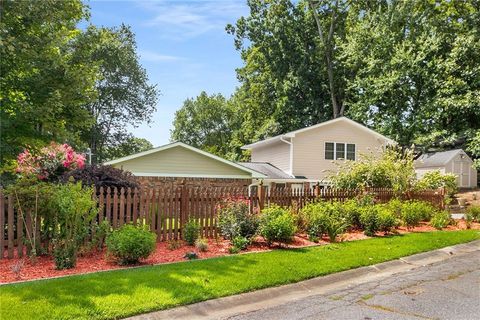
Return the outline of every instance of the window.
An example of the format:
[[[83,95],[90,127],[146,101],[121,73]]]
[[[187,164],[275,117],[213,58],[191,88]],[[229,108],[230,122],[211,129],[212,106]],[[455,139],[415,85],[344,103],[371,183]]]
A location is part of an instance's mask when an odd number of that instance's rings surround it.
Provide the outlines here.
[[[325,142],[325,160],[356,160],[356,144],[341,143]]]
[[[336,143],[336,160],[344,160],[345,158],[345,144],[341,143]]]
[[[349,160],[356,160],[355,157],[355,144],[347,144],[346,159]]]
[[[334,143],[326,142],[325,145],[325,159],[328,160],[334,160],[334,153],[335,145]]]

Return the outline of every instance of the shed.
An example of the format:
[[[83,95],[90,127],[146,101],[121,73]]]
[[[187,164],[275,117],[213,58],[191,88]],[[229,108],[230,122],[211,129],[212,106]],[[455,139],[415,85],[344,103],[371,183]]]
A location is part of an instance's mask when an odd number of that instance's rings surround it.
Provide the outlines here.
[[[418,178],[420,178],[428,171],[438,170],[443,173],[454,173],[457,177],[457,185],[461,188],[472,188],[477,186],[477,172],[473,167],[473,160],[461,149],[456,149],[447,151],[428,153],[422,154],[415,162],[415,168]]]
[[[142,184],[147,184],[152,187],[167,184],[174,185],[184,181],[191,185],[208,186],[247,186],[251,183],[252,179],[258,179],[265,178],[264,174],[186,144],[181,142],[175,142],[146,151],[109,161],[103,164],[109,165],[129,171],[138,178]]]

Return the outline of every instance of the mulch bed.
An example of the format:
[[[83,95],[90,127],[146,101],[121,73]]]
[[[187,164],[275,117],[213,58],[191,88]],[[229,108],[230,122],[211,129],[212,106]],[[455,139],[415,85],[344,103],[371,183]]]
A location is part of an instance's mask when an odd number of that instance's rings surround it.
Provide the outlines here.
[[[106,258],[105,251],[94,251],[78,257],[76,267],[72,269],[62,270],[56,270],[52,256],[41,256],[32,261],[28,258],[24,258],[4,259],[0,260],[0,283],[8,283],[57,277],[69,275],[90,273],[100,271],[127,268],[132,266],[119,266],[113,261]],[[163,242],[157,243],[157,247],[154,253],[148,258],[135,266],[155,265],[174,262],[185,261],[184,257],[186,252],[193,252],[197,253],[200,259],[229,255],[228,249],[230,245],[229,241],[223,240],[218,241],[210,239],[207,252],[200,252],[193,246],[188,246],[184,244],[180,248],[172,250],[168,248],[168,242]],[[329,243],[328,238],[322,238],[317,244],[309,241],[307,235],[299,235],[294,238],[294,242],[289,244],[287,248],[297,248],[318,245],[324,245]],[[260,236],[248,248],[245,252],[252,252],[267,251],[277,246],[269,247]],[[370,238],[364,235],[362,231],[353,231],[340,236],[338,241],[353,241]],[[421,225],[409,231],[404,227],[397,228],[395,232],[402,234],[409,232],[424,232],[435,231],[434,228],[423,222]],[[459,220],[456,226],[450,226],[443,230],[457,230],[466,229],[464,220]],[[480,224],[474,223],[471,229],[480,229]],[[377,236],[383,236],[383,233],[378,233]]]

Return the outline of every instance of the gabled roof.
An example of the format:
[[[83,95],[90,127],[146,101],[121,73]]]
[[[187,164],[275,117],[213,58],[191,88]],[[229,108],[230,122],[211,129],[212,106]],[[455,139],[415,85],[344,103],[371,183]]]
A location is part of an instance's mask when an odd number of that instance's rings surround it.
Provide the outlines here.
[[[249,168],[258,172],[260,172],[265,175],[267,179],[294,179],[296,178],[292,176],[283,171],[277,167],[269,163],[265,162],[239,162],[239,164],[245,167]]]
[[[176,142],[168,144],[162,146],[145,151],[109,161],[105,162],[104,165],[111,165],[120,163],[137,158],[159,152],[176,147],[182,147],[205,156],[236,168],[248,173],[252,175],[253,178],[265,178],[266,176],[260,172],[251,169],[231,161],[227,160],[215,155],[205,151],[199,149],[189,145],[182,142]]]
[[[395,141],[361,124],[346,117],[341,117],[327,121],[311,126],[300,129],[283,134],[279,135],[269,138],[247,145],[246,145],[241,148],[247,150],[255,148],[260,146],[269,144],[277,141],[281,141],[284,138],[293,138],[296,134],[318,128],[341,121],[345,121],[349,123],[380,138],[385,140],[391,144],[396,144]]]
[[[461,153],[464,154],[466,153],[461,149],[456,149],[452,150],[438,152],[434,152],[422,154],[415,162],[415,167],[419,168],[424,167],[438,167],[446,165],[449,162],[456,156]]]

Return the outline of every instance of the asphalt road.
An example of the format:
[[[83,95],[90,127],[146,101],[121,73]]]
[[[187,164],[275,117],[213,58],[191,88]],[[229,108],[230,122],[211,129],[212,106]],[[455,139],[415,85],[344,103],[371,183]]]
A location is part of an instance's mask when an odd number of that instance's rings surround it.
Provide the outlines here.
[[[402,272],[386,278],[351,286],[323,294],[315,295],[268,308],[245,313],[241,313],[225,318],[233,320],[252,319],[266,320],[271,319],[333,319],[366,320],[389,319],[437,319],[480,320],[480,249],[472,253],[456,256],[444,261],[412,270]]]

